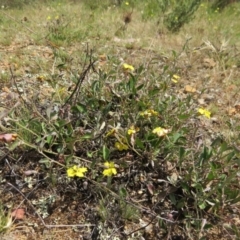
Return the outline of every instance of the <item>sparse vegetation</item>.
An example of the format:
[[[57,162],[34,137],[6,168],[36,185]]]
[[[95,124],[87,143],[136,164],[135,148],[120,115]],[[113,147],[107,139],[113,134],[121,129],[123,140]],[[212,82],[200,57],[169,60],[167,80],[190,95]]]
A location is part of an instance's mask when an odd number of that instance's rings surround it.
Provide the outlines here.
[[[11,216],[9,212],[4,211],[4,208],[1,202],[0,203],[0,234],[5,232],[9,230],[9,229],[12,225],[12,220]]]
[[[1,182],[0,229],[2,236],[7,239],[9,231],[12,239],[29,239],[30,235],[42,239],[59,239],[59,228],[64,228],[61,239],[156,239],[239,239],[239,129],[239,104],[237,100],[239,83],[238,37],[239,3],[235,2],[220,8],[214,8],[218,1],[185,1],[183,5],[175,1],[85,1],[81,3],[64,1],[50,1],[37,5],[21,5],[19,10],[17,1],[5,2],[1,10],[0,60],[0,82],[2,90],[0,94],[0,156]],[[23,228],[14,228],[7,232],[3,231],[9,220]],[[20,209],[21,217],[11,213],[11,209]],[[222,26],[223,18],[227,25]]]

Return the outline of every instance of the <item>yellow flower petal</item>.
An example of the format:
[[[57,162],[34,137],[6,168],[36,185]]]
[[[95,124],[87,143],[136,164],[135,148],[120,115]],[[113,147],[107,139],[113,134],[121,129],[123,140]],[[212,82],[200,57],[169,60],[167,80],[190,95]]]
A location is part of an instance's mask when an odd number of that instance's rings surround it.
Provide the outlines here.
[[[131,135],[136,133],[140,130],[139,129],[138,127],[131,126],[127,131],[128,135]]]
[[[75,170],[74,172],[73,168],[69,168],[68,170],[67,168],[67,176],[70,177],[74,177],[75,175]]]
[[[105,162],[104,165],[107,169],[104,170],[103,173],[104,176],[109,176],[116,175],[117,173],[117,171],[114,165],[114,162]]]
[[[110,169],[106,169],[103,171],[103,175],[106,176],[110,176],[118,174],[117,173],[116,169],[114,168],[108,168]]]
[[[208,118],[211,118],[211,112],[206,109],[202,108],[199,108],[198,110],[198,114],[199,112],[202,116],[203,115]]]
[[[134,71],[134,67],[133,66],[126,63],[124,63],[123,66],[124,69],[127,70]]]
[[[114,167],[114,162],[105,162],[104,165],[107,169],[108,168]]]
[[[177,83],[180,78],[180,76],[179,76],[175,74],[174,74],[171,80],[173,81],[171,82]]]
[[[78,168],[76,172],[76,176],[79,177],[84,177],[84,173],[87,172],[87,168],[83,167],[84,168]]]
[[[115,144],[115,148],[119,150],[120,151],[127,150],[128,148],[129,147],[125,144],[124,143],[116,142]]]
[[[157,116],[158,114],[158,112],[157,112],[152,109],[148,110],[146,110],[142,112],[140,112],[140,116],[149,117],[153,116]]]
[[[170,131],[170,129],[166,129],[159,127],[156,128],[152,130],[154,131],[152,131],[153,133],[158,135],[160,137],[166,136]]]
[[[106,132],[108,133],[104,136],[107,137],[114,135],[117,131],[117,130],[118,129],[114,128],[112,129],[108,132]]]
[[[76,165],[68,169],[67,170],[67,176],[70,177],[76,177],[74,176],[80,177],[84,177],[84,173],[87,172],[87,168],[83,167],[82,168],[78,167]]]

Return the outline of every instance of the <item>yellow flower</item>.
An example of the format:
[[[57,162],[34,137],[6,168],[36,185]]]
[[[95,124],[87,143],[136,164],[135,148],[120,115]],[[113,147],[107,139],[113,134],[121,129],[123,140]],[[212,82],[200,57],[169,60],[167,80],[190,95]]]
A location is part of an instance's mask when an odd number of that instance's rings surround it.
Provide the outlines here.
[[[128,135],[132,135],[138,132],[139,130],[139,129],[137,126],[136,128],[133,126],[131,126],[127,131]]]
[[[47,20],[51,20],[51,16],[49,16],[48,15]]]
[[[123,66],[124,70],[129,71],[127,70],[134,71],[134,67],[133,66],[126,63],[124,63]]]
[[[153,133],[158,135],[159,137],[163,137],[167,135],[170,131],[170,129],[166,129],[159,127],[156,128],[152,130],[154,131],[152,131]]]
[[[118,129],[114,128],[110,130],[110,132],[109,130],[105,136],[106,137],[112,136],[118,131],[116,130]]]
[[[39,75],[38,77],[37,75],[37,80],[42,81],[43,81],[47,78],[43,75]]]
[[[84,177],[84,173],[87,172],[87,168],[83,167],[77,167],[76,165],[72,167],[67,169],[67,173],[68,177],[73,177],[75,176],[80,177]]]
[[[125,2],[125,6],[126,4],[128,7],[129,3],[130,2]]]
[[[171,82],[177,83],[180,78],[180,76],[174,74],[171,80],[173,81]]]
[[[152,109],[148,110],[146,110],[142,112],[140,112],[140,116],[146,117],[157,116],[158,114],[158,112],[157,112]]]
[[[105,162],[104,165],[107,169],[104,170],[103,173],[104,176],[109,176],[116,175],[117,173],[117,171],[115,167],[114,162]]]
[[[203,115],[208,118],[211,118],[211,112],[206,109],[202,108],[199,108],[198,110],[198,114],[199,112],[202,116]]]
[[[125,144],[120,142],[116,142],[115,144],[115,148],[119,150],[120,151],[127,150],[128,148],[129,147]]]

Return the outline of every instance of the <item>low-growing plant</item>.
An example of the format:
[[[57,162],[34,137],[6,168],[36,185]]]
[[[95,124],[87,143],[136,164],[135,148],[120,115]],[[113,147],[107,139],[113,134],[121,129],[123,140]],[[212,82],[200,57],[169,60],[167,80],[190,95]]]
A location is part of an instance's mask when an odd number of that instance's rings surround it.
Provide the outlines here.
[[[7,231],[11,227],[13,222],[12,220],[11,213],[5,211],[3,206],[1,202],[0,203],[0,234]]]
[[[148,190],[146,197],[156,197],[161,193],[161,188],[172,189],[165,195],[166,201],[172,205],[171,209],[179,215],[183,215],[188,228],[190,223],[200,230],[200,223],[197,219],[202,218],[205,210],[217,215],[224,205],[233,204],[239,200],[238,192],[230,187],[235,181],[236,171],[229,168],[226,174],[220,166],[224,165],[225,169],[231,166],[233,159],[237,157],[235,150],[229,147],[225,141],[219,138],[213,140],[210,146],[202,145],[196,150],[196,134],[201,130],[195,123],[203,118],[211,119],[211,112],[204,108],[198,108],[191,97],[181,98],[174,95],[174,86],[178,81],[180,77],[173,72],[176,68],[178,54],[174,54],[175,58],[172,66],[167,66],[160,76],[150,75],[148,82],[142,80],[151,70],[143,71],[143,66],[138,68],[126,63],[120,65],[117,73],[113,71],[109,75],[95,69],[95,62],[92,52],[86,58],[84,69],[78,78],[73,89],[62,103],[40,110],[35,103],[28,106],[33,108],[26,114],[14,117],[9,120],[18,130],[20,142],[28,148],[32,148],[38,151],[43,157],[39,162],[45,164],[47,171],[56,165],[64,168],[69,178],[85,178],[101,184],[105,181],[112,204],[102,199],[99,204],[99,215],[106,220],[112,219],[111,212],[117,209],[118,217],[128,220],[138,219],[140,206],[132,207],[126,200],[131,191],[141,191],[141,184],[146,185]],[[126,172],[130,168],[142,174],[133,173],[130,183],[119,189],[117,194],[114,186],[119,184],[117,178],[128,178]],[[159,178],[164,178],[164,184],[160,184],[151,178],[151,172]],[[97,80],[86,81],[91,74]],[[114,82],[117,77],[121,77],[121,81]],[[63,178],[55,178],[55,184]],[[160,208],[161,201],[155,205]],[[44,216],[48,214],[45,207]],[[173,166],[169,170],[167,164]],[[92,170],[94,174],[90,178]],[[163,165],[166,170],[162,169]]]
[[[175,5],[171,12],[167,14],[166,15],[164,19],[164,24],[167,28],[169,30],[172,32],[176,32],[179,31],[182,26],[187,23],[192,19],[193,15],[198,8],[200,4],[203,1],[199,0],[195,1],[193,0],[189,0],[191,1],[185,1],[184,4],[180,3]]]
[[[219,131],[213,130],[220,121],[215,116],[217,112],[213,105],[206,103],[201,96],[207,92],[206,88],[184,86],[187,81],[194,84],[200,76],[192,76],[190,71],[195,52],[200,50],[206,54],[211,65],[206,72],[220,70],[227,73],[226,64],[232,55],[226,56],[224,47],[205,41],[197,51],[192,50],[189,37],[180,50],[171,50],[167,57],[153,51],[149,60],[145,50],[141,48],[143,59],[133,59],[131,49],[125,49],[116,53],[115,49],[105,54],[103,46],[94,51],[89,49],[90,45],[84,42],[85,49],[78,50],[73,43],[79,36],[84,27],[72,31],[74,23],[70,17],[63,14],[64,10],[56,2],[51,4],[58,10],[45,21],[47,52],[50,68],[37,58],[33,59],[37,66],[32,70],[27,69],[23,79],[17,79],[12,68],[10,78],[17,97],[11,104],[3,107],[10,110],[7,115],[1,118],[1,128],[12,133],[1,135],[0,139],[9,158],[2,161],[4,178],[14,181],[30,201],[23,204],[31,204],[31,208],[37,212],[38,216],[51,218],[51,214],[54,208],[60,209],[64,215],[71,206],[82,213],[86,220],[97,225],[94,231],[100,226],[104,226],[109,237],[113,237],[115,229],[126,237],[134,237],[134,233],[144,231],[145,238],[154,239],[149,230],[163,238],[177,237],[175,233],[180,232],[183,239],[192,238],[204,239],[211,229],[223,223],[225,218],[223,212],[229,213],[240,200],[238,185],[239,152],[236,146]],[[158,8],[164,13],[163,20],[169,30],[176,33],[192,16],[201,1],[185,1],[182,5],[175,1],[148,1],[142,14],[146,21],[158,15]],[[125,11],[139,1],[119,1],[119,9]],[[102,11],[99,2],[84,2],[85,9],[93,8]],[[124,228],[130,223],[134,224],[141,221],[144,225],[129,231]],[[229,124],[232,133],[238,131],[232,118]],[[73,221],[78,217],[73,214],[66,222]],[[25,87],[28,83],[25,79],[32,80],[29,90]],[[211,60],[218,63],[219,68],[214,68]],[[69,51],[61,46],[65,44],[71,46]],[[199,75],[204,72],[199,63]],[[109,4],[112,8],[113,1],[103,1]],[[232,230],[237,237],[237,232],[233,225]],[[195,61],[202,61],[203,55]],[[90,13],[91,20],[95,13]],[[239,111],[237,104],[235,112]],[[75,203],[68,206],[71,201]]]

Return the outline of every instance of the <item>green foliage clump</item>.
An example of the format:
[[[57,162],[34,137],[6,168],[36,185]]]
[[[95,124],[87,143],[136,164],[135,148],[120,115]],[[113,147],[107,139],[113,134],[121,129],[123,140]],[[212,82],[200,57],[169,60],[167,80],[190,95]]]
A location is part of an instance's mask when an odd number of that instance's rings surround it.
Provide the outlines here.
[[[1,3],[1,7],[4,8],[2,7],[7,8],[23,8],[25,4],[26,5],[34,2],[38,2],[34,0],[30,1],[32,0],[2,0]]]
[[[167,14],[164,20],[164,24],[167,28],[169,30],[172,32],[176,32],[180,30],[180,29],[184,24],[189,22],[192,18],[194,13],[198,8],[201,2],[201,0],[190,0],[188,1],[184,1],[184,3],[180,2],[174,6],[174,7],[171,12]]]
[[[12,220],[10,214],[6,214],[6,212],[5,212],[2,204],[0,201],[0,233],[4,232],[11,226],[12,222]]]
[[[215,10],[217,9],[221,10],[223,9],[230,4],[234,2],[239,2],[239,0],[238,1],[234,0],[236,1],[232,0],[214,0],[212,4],[211,3],[211,8]]]
[[[193,1],[195,0],[187,0],[179,2],[180,1],[170,0],[160,0],[156,1],[149,1],[144,5],[143,18],[144,19],[146,20],[153,17],[157,17],[161,19],[162,19],[164,25],[168,30],[172,32],[176,32],[179,31],[184,24],[189,22],[192,19],[193,15],[198,8],[201,2],[201,0]]]

